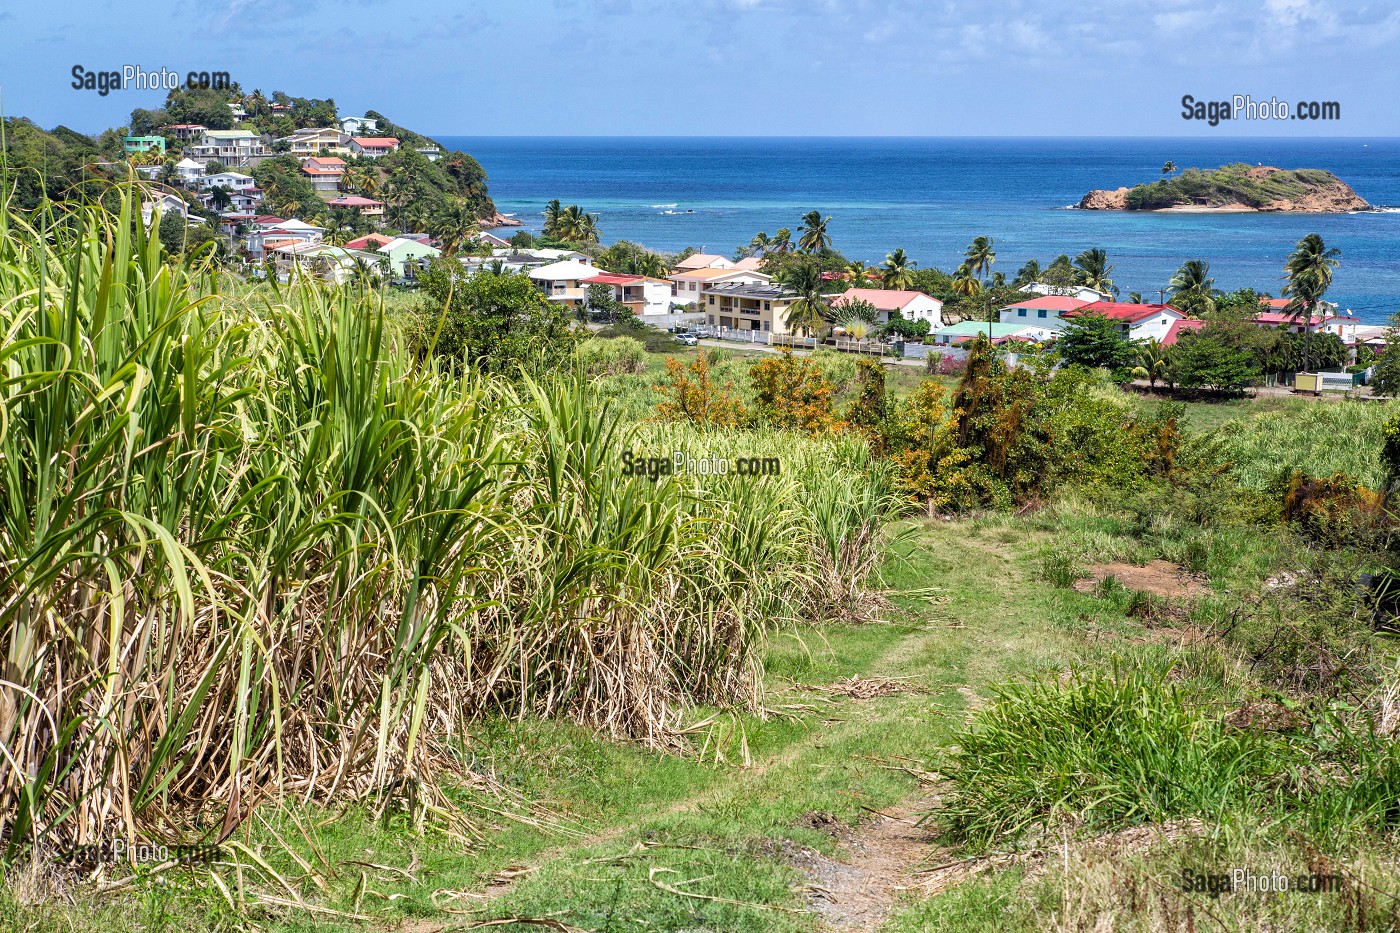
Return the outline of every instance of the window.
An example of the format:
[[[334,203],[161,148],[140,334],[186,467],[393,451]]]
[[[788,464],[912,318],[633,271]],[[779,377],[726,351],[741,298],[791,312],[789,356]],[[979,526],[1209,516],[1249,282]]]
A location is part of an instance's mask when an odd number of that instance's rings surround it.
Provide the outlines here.
[[[1039,318],[1043,319],[1047,317],[1047,311],[1044,309],[1039,309],[1037,313]]]
[[[708,302],[711,306],[715,304],[715,299],[713,295],[709,296],[708,297]]]
[[[765,300],[764,305],[764,311],[771,311],[771,302]]]
[[[766,332],[771,330],[771,322],[765,320],[762,324],[762,330]]]
[[[1017,310],[1017,316],[1023,318],[1027,316],[1027,309],[1022,308]]]
[[[713,326],[715,322],[714,315],[707,315],[707,323],[712,326]]]

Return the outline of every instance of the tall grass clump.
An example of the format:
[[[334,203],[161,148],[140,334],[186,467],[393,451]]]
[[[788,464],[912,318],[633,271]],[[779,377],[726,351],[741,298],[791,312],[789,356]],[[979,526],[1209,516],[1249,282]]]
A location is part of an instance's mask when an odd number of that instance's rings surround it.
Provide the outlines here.
[[[30,848],[102,841],[114,835],[185,841],[229,831],[264,797],[293,793],[310,800],[363,795],[423,812],[449,807],[435,780],[472,715],[555,715],[664,746],[687,705],[750,703],[757,699],[757,645],[781,593],[804,592],[821,551],[802,483],[701,485],[622,476],[618,464],[636,429],[591,395],[586,379],[566,373],[538,382],[451,376],[401,348],[380,304],[357,293],[300,283],[269,297],[227,297],[200,261],[175,266],[143,228],[130,190],[116,213],[50,208],[25,218],[0,210],[0,769],[0,835],[10,859]]]
[[[1310,476],[1330,476],[1341,471],[1374,491],[1384,487],[1384,470],[1377,453],[1383,444],[1382,424],[1398,410],[1394,403],[1371,403],[1338,401],[1321,403],[1299,403],[1281,411],[1232,420],[1216,430],[1220,455],[1233,464],[1232,475],[1247,488],[1263,491],[1284,482],[1297,469]]]
[[[1087,825],[1101,829],[1194,816],[1217,823],[1257,805],[1271,793],[1266,777],[1284,773],[1293,757],[1280,739],[1232,729],[1158,669],[1138,667],[1126,671],[1086,673],[1064,684],[1057,681],[1018,682],[1002,688],[994,702],[974,715],[972,724],[958,736],[958,746],[947,774],[952,787],[938,813],[969,846],[985,846],[996,840],[1021,840],[1060,825]]]

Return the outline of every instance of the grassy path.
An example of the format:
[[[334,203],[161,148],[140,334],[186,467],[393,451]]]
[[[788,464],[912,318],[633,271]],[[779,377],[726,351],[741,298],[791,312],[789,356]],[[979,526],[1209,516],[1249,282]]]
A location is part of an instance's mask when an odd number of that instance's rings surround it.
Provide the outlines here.
[[[568,929],[790,931],[898,928],[908,876],[935,843],[914,821],[933,801],[933,788],[919,777],[991,684],[1019,675],[1061,669],[1071,663],[1074,649],[1055,620],[1055,590],[1034,579],[1036,541],[1014,521],[980,525],[920,522],[896,545],[885,575],[893,598],[886,623],[798,630],[774,636],[767,657],[770,717],[719,716],[704,755],[665,755],[606,740],[587,730],[555,722],[483,722],[472,738],[471,770],[490,776],[578,831],[574,838],[476,810],[495,827],[474,847],[360,812],[280,814],[269,810],[249,841],[287,878],[301,878],[299,894],[320,906],[371,918],[368,924],[296,910],[263,916],[262,928],[283,933],[326,933],[357,930],[445,933],[485,919],[554,920]],[[21,911],[0,902],[0,928],[77,933],[191,933],[236,928],[238,915],[208,889],[164,883],[143,897],[109,904]],[[459,803],[495,805],[496,800],[463,790]],[[509,924],[492,929],[538,930],[540,925]]]
[[[1021,673],[1063,666],[1066,648],[1051,628],[1048,589],[1030,580],[1031,557],[1024,532],[937,523],[917,526],[887,573],[893,592],[935,587],[933,597],[896,598],[889,624],[839,628],[776,638],[769,660],[773,706],[807,706],[797,721],[746,722],[750,767],[731,761],[717,769],[694,762],[673,777],[675,785],[628,812],[603,814],[596,833],[573,844],[552,847],[525,862],[533,870],[491,897],[489,914],[500,917],[552,917],[589,930],[654,929],[809,930],[823,927],[866,929],[887,912],[900,885],[899,870],[912,868],[929,841],[909,824],[930,800],[914,773],[937,752],[988,684]],[[892,692],[866,699],[839,696],[852,676]]]

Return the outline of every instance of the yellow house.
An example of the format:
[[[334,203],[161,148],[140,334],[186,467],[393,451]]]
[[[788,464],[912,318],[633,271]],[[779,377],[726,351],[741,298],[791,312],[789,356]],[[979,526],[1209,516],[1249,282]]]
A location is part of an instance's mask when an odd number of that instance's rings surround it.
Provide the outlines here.
[[[701,293],[700,309],[704,311],[707,324],[724,330],[753,331],[780,335],[790,333],[785,317],[798,296],[787,292],[780,286],[767,283],[755,284],[740,282],[722,282],[706,285]]]

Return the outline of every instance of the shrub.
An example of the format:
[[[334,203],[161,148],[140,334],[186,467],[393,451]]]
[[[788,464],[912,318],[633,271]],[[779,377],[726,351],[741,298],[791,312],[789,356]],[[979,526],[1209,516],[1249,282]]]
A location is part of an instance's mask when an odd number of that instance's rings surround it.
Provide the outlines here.
[[[977,848],[999,840],[1022,841],[1065,821],[1104,831],[1132,823],[1159,822],[1191,816],[1222,822],[1269,795],[1268,780],[1283,774],[1296,757],[1285,743],[1256,733],[1232,730],[1168,677],[1168,671],[1134,668],[1123,672],[1078,674],[1066,684],[1045,680],[1002,687],[993,703],[975,713],[971,725],[956,737],[957,748],[945,773],[951,787],[937,813],[960,839]]]
[[[582,341],[578,347],[579,361],[589,375],[612,375],[641,373],[645,368],[645,350],[640,340],[626,336],[609,339],[592,338]]]

